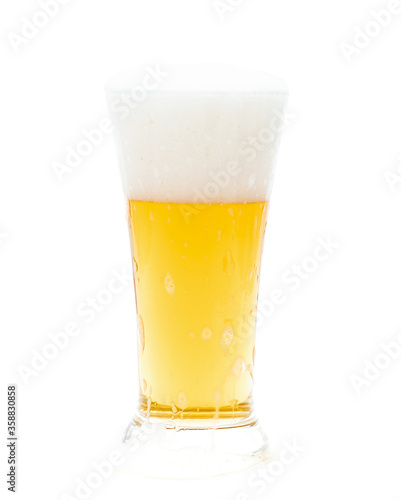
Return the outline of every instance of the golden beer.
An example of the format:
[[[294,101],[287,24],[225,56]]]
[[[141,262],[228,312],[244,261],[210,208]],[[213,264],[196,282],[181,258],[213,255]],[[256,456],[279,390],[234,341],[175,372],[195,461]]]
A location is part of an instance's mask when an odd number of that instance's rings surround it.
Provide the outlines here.
[[[258,282],[267,210],[267,202],[248,203],[186,204],[129,200],[129,220],[132,248],[138,319],[138,343],[141,396],[140,409],[145,415],[169,418],[217,418],[247,416],[251,411],[250,399],[253,381],[255,310],[257,306]]]

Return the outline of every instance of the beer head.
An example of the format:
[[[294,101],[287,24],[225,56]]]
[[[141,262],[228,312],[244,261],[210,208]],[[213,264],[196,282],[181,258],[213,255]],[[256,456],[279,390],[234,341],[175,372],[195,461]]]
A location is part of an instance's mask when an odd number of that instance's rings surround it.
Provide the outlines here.
[[[278,79],[265,74],[228,66],[200,66],[178,67],[148,67],[138,72],[125,72],[112,79],[106,87],[117,140],[117,146],[122,173],[125,193],[129,199],[148,201],[191,203],[231,203],[264,201],[269,199],[278,145],[284,124],[284,115],[287,98],[287,89],[285,83]]]

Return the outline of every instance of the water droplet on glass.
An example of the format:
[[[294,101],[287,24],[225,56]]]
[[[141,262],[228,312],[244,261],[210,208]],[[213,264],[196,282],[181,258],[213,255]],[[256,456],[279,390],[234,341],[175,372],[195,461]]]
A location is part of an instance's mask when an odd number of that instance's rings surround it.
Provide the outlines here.
[[[234,330],[231,324],[231,323],[228,322],[225,326],[223,332],[221,336],[221,344],[226,348],[229,346],[233,339],[234,334]]]
[[[234,210],[231,208],[230,209],[229,207],[228,212],[232,217],[234,217]]]
[[[167,271],[164,281],[164,285],[165,289],[170,296],[174,296],[173,295],[175,291],[175,284],[173,279],[170,273],[168,272]]]
[[[145,341],[144,324],[143,320],[140,314],[139,316],[138,314],[137,319],[138,334],[140,345],[141,343],[142,351],[143,351],[145,347]]]
[[[187,397],[184,391],[181,391],[178,395],[178,406],[182,409],[186,408],[187,404]]]
[[[208,327],[204,328],[201,334],[202,338],[205,340],[207,340],[211,338],[212,334],[212,330]]]
[[[235,375],[239,377],[243,375],[245,373],[246,369],[246,364],[243,358],[241,357],[235,360],[232,366],[232,371],[234,374]]]
[[[154,218],[152,213],[150,212],[149,211],[149,216],[151,221],[154,221]]]
[[[228,273],[232,273],[234,269],[235,266],[231,251],[229,248],[223,258],[223,270],[227,272]]]

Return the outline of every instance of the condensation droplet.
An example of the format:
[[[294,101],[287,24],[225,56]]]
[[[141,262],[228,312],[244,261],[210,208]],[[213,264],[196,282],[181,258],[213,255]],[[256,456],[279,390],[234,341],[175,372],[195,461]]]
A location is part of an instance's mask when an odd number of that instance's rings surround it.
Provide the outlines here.
[[[147,383],[145,379],[143,379],[142,382],[142,392],[145,393],[146,393],[147,387]]]
[[[253,269],[250,269],[248,275],[248,281],[250,282],[252,280],[253,276]]]
[[[181,391],[178,395],[178,404],[181,409],[182,409],[186,408],[187,404],[187,397],[184,391]]]
[[[172,404],[172,410],[173,414],[177,413],[178,411],[178,410],[175,404],[174,403],[173,401]]]
[[[201,335],[204,340],[207,340],[211,338],[212,334],[212,330],[208,327],[207,327],[203,329]]]
[[[230,345],[233,339],[234,334],[234,330],[231,324],[231,323],[228,322],[225,326],[225,327],[221,336],[221,344],[226,348]]]
[[[184,247],[188,248],[189,244],[188,246],[188,243],[185,242],[184,245]]]
[[[231,251],[229,248],[223,258],[223,270],[229,273],[232,273],[235,267],[234,262]]]
[[[221,393],[219,390],[215,390],[213,393],[214,402],[215,408],[215,412],[213,416],[214,419],[218,419],[219,417],[219,410],[222,397]]]
[[[173,279],[170,273],[168,272],[167,271],[164,281],[164,285],[165,289],[170,296],[174,296],[173,295],[175,291],[175,284]]]
[[[167,220],[167,223],[170,223],[171,219],[169,217]]]
[[[234,217],[234,210],[231,208],[230,209],[229,207],[228,212],[232,217]]]
[[[149,216],[151,221],[154,221],[154,218],[152,213],[150,212],[149,211]]]
[[[246,369],[246,364],[243,358],[241,357],[235,360],[232,366],[232,371],[234,374],[235,375],[239,377],[243,375],[245,373]]]
[[[136,273],[138,272],[139,268],[138,264],[135,258],[133,260],[134,264],[134,268]]]
[[[218,230],[217,237],[217,241],[221,241],[221,230]]]
[[[192,338],[196,337],[195,336],[194,332],[189,332],[189,336]]]
[[[141,315],[138,315],[137,318],[137,323],[139,340],[142,347],[142,350],[144,350],[145,346],[145,340],[144,323],[142,318]]]
[[[254,231],[256,232],[258,225],[258,218],[259,217],[255,216],[254,221]]]
[[[150,397],[148,397],[147,400],[147,415],[148,419],[150,417],[151,405],[152,402]]]

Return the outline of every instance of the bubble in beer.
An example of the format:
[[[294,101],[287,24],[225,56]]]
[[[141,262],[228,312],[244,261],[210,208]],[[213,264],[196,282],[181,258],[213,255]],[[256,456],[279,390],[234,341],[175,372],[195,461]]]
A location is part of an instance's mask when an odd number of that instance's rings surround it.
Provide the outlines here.
[[[145,340],[144,323],[141,315],[138,315],[137,318],[137,322],[139,341],[140,343],[143,351],[145,347]]]
[[[235,375],[239,377],[243,375],[245,373],[246,369],[246,364],[243,358],[242,357],[238,357],[234,362],[232,366],[232,371],[234,374]]]
[[[168,272],[167,271],[164,281],[164,286],[167,292],[172,297],[175,291],[175,284],[173,279],[170,273]]]
[[[204,340],[207,340],[211,338],[212,334],[212,330],[208,327],[207,327],[203,329],[201,335]]]

